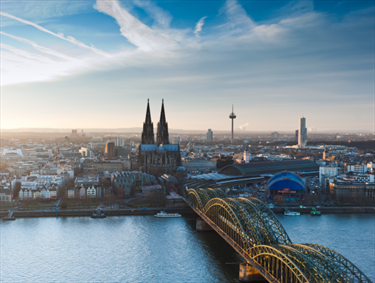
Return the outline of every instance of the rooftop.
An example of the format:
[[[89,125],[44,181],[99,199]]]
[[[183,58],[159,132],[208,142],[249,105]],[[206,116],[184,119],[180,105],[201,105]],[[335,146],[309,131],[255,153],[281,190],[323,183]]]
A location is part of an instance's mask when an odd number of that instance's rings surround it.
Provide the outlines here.
[[[264,174],[275,173],[285,171],[294,171],[292,172],[301,171],[305,172],[308,171],[319,171],[319,165],[314,162],[310,160],[303,160],[297,159],[295,160],[272,161],[250,162],[251,163],[234,164],[226,166],[219,171],[219,173],[227,175],[251,175]]]

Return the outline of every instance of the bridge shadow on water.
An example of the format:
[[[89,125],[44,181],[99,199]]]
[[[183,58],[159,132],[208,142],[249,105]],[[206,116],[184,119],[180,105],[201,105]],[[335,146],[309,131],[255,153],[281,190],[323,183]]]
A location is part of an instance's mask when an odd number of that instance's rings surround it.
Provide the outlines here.
[[[196,233],[196,238],[198,239],[199,243],[206,254],[206,258],[213,269],[206,271],[212,273],[212,277],[217,279],[211,282],[239,282],[239,264],[245,261],[220,235],[218,235],[214,230],[210,231],[196,231],[196,221],[199,217],[195,218],[187,218],[186,221],[190,229]],[[267,280],[262,281],[256,281],[259,283],[263,282],[267,282]],[[224,276],[222,277],[217,277],[217,275]]]

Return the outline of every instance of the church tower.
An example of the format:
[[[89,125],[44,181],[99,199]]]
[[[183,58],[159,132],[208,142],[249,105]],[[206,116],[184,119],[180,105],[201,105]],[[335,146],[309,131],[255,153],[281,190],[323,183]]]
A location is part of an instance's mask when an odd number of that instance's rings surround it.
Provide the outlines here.
[[[154,135],[154,131],[153,124],[151,121],[150,109],[149,104],[149,100],[148,98],[146,116],[145,121],[143,125],[142,139],[141,144],[155,144]]]
[[[164,107],[164,98],[162,101],[162,106],[161,111],[160,120],[158,124],[157,131],[157,144],[169,144],[168,124],[166,121]]]

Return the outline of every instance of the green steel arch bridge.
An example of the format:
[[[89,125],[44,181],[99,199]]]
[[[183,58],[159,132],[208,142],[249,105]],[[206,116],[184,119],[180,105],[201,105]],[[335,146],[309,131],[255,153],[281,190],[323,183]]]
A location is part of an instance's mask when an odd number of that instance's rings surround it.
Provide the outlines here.
[[[254,268],[269,282],[371,282],[371,280],[352,263],[340,254],[326,247],[315,244],[294,244],[273,212],[261,201],[255,198],[227,198],[226,194],[220,189],[204,188],[196,188],[187,190],[185,200],[199,216],[223,238]]]

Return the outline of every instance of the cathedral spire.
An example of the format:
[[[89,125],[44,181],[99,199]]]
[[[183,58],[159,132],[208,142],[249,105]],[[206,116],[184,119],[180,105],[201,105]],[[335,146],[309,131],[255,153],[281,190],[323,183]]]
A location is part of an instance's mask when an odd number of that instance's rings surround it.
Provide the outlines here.
[[[151,121],[151,117],[149,103],[149,98],[147,101],[147,108],[146,113],[145,124],[149,124],[153,123]]]
[[[146,116],[145,121],[143,125],[142,140],[142,144],[153,144],[155,143],[154,136],[153,124],[151,120],[151,117],[149,104],[149,100],[148,98],[147,105]]]
[[[162,105],[160,119],[160,123],[165,124],[166,124],[165,112],[164,107],[164,99],[162,99]]]
[[[166,121],[165,115],[164,104],[164,98],[162,101],[161,115],[160,113],[160,120],[158,124],[157,135],[157,143],[160,144],[169,144],[168,124]]]

